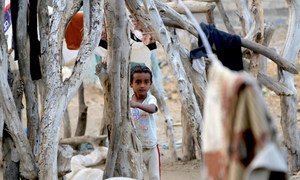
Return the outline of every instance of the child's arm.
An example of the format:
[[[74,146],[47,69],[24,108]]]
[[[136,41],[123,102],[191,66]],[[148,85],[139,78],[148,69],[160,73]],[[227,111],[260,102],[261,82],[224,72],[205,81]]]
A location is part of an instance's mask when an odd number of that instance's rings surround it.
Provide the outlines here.
[[[152,104],[143,104],[138,102],[130,101],[130,106],[133,108],[138,108],[144,111],[149,113],[153,113],[157,112],[158,108],[157,109],[156,105]]]

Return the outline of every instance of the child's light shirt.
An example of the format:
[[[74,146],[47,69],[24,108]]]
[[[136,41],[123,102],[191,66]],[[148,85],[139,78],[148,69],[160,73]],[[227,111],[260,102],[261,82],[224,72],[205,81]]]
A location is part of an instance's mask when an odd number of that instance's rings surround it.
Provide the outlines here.
[[[155,113],[149,113],[142,110],[138,108],[131,108],[131,117],[138,136],[140,139],[142,143],[143,148],[152,148],[156,146],[157,145],[156,126],[156,117]],[[152,104],[156,106],[157,108],[157,102],[156,98],[152,95],[148,93],[146,98],[143,102],[142,104]]]

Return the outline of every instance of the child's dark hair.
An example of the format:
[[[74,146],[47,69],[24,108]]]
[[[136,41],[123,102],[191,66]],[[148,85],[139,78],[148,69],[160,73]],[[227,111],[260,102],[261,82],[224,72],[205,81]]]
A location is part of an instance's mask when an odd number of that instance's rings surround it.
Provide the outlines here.
[[[146,66],[141,64],[137,64],[137,65],[132,66],[130,72],[130,84],[133,83],[133,75],[136,73],[149,73],[150,75],[150,80],[152,84],[152,73],[150,69]]]

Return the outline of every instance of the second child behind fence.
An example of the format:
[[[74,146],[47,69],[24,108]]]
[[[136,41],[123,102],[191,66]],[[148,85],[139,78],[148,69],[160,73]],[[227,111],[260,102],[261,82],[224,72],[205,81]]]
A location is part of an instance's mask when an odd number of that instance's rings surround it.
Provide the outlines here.
[[[156,129],[156,118],[155,114],[158,110],[157,105],[157,101],[155,97],[148,92],[152,84],[152,72],[147,66],[138,64],[132,67],[130,73],[130,86],[134,93],[130,100],[131,112],[132,120],[138,136],[142,143],[143,151],[143,160],[147,168],[150,180],[160,180],[160,155],[157,142]]]

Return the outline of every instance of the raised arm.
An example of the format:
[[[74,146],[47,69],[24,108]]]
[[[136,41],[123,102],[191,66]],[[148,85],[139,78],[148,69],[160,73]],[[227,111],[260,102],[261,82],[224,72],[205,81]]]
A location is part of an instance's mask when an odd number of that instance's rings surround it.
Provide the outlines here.
[[[131,108],[138,108],[144,111],[153,114],[151,113],[156,113],[158,110],[157,106],[154,104],[144,104],[137,102],[131,100],[130,103]]]

